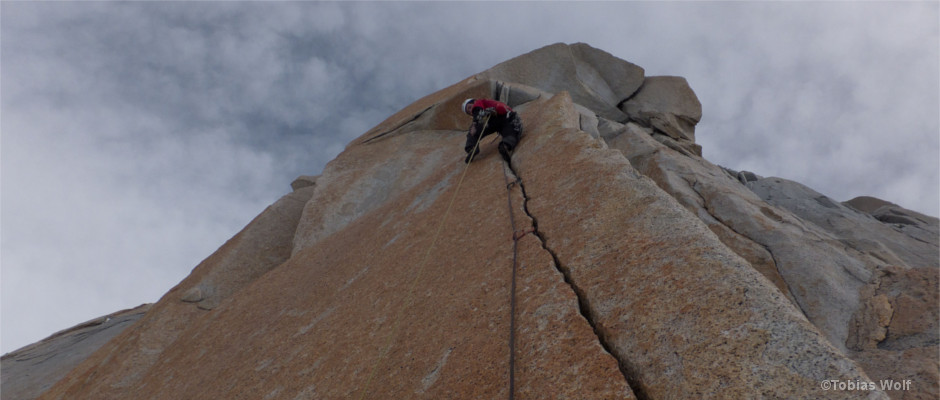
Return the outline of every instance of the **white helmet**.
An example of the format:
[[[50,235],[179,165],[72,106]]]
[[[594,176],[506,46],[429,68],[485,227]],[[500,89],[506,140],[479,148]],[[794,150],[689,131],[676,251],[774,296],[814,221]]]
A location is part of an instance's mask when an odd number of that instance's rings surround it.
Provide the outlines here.
[[[465,113],[470,114],[471,114],[471,112],[467,110],[467,105],[474,102],[476,100],[472,98],[467,98],[462,104],[461,108]]]

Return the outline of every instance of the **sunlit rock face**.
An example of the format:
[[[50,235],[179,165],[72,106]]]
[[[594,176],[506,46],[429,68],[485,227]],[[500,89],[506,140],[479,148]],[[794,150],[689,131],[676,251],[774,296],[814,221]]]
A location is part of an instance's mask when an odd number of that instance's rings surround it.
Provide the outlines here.
[[[549,45],[505,62],[414,102],[356,139],[317,176],[299,177],[292,189],[199,266],[134,323],[82,361],[40,397],[48,399],[249,398],[269,399],[504,398],[546,399],[807,398],[937,398],[938,371],[938,220],[877,199],[863,198],[841,203],[795,182],[726,169],[706,161],[695,139],[695,125],[702,117],[702,106],[685,78],[647,77],[640,67],[582,43]],[[524,134],[509,164],[497,154],[495,136],[482,139],[480,156],[465,165],[463,145],[470,120],[459,108],[470,97],[492,97],[513,106],[523,120]],[[882,379],[913,382],[905,391],[880,391]],[[862,384],[866,390],[823,390],[826,382]]]

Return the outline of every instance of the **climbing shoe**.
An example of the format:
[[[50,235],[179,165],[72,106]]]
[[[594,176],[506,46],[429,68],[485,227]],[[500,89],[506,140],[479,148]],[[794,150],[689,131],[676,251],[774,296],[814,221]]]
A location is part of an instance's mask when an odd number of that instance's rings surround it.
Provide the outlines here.
[[[500,143],[498,146],[498,151],[499,153],[506,162],[510,162],[511,154],[511,150],[508,144],[504,143]]]
[[[481,149],[477,148],[472,153],[468,152],[468,153],[464,161],[466,162],[464,163],[470,163],[472,159],[473,159],[479,154],[480,150]]]

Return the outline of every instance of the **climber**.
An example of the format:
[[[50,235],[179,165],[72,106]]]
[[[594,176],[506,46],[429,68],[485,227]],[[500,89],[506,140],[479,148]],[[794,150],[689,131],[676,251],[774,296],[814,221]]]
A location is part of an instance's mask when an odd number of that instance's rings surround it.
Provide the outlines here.
[[[473,121],[468,131],[465,147],[466,157],[464,162],[469,163],[479,152],[478,140],[493,133],[497,132],[503,137],[498,147],[499,153],[506,162],[510,161],[511,153],[518,143],[522,132],[522,123],[518,115],[507,105],[498,101],[487,99],[471,99],[464,100],[462,108],[466,114],[473,116]]]

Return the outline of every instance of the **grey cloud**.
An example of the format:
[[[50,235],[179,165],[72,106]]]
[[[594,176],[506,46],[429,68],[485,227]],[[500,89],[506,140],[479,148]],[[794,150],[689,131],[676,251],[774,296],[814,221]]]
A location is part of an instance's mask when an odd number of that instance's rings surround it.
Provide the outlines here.
[[[703,103],[704,116],[696,134],[708,159],[727,167],[797,180],[839,200],[867,193],[934,215],[938,215],[938,157],[938,5],[934,3],[516,3],[217,3],[2,3],[3,217],[3,352],[66,326],[125,307],[155,299],[280,194],[297,174],[317,174],[348,142],[412,101],[512,57],[555,42],[583,41],[644,67],[649,75],[685,76]],[[32,293],[52,291],[63,295],[39,302]]]

